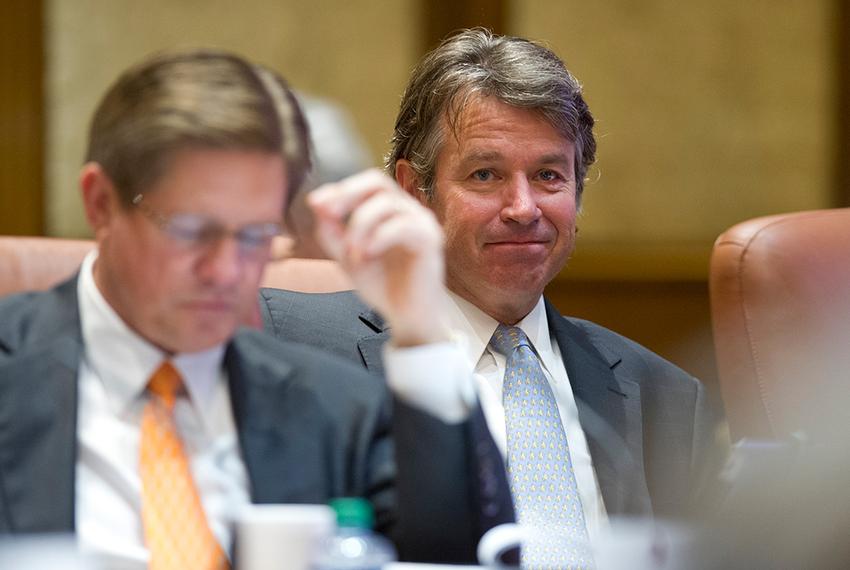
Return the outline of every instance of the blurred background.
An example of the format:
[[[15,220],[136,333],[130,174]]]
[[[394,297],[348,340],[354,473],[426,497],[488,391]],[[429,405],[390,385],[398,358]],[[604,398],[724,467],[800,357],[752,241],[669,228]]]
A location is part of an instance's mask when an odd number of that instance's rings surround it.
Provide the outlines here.
[[[476,25],[540,40],[556,51],[582,83],[597,122],[598,160],[587,183],[577,253],[547,293],[563,312],[592,319],[649,346],[716,387],[707,290],[708,262],[714,238],[732,224],[758,215],[850,205],[850,52],[850,0],[691,0],[607,0],[602,2],[566,0],[259,0],[3,0],[0,17],[0,234],[88,237],[75,179],[83,157],[87,122],[102,93],[119,72],[153,51],[182,46],[214,46],[234,50],[280,71],[301,93],[338,106],[361,141],[350,151],[360,162],[381,164],[402,91],[413,63],[451,30]]]

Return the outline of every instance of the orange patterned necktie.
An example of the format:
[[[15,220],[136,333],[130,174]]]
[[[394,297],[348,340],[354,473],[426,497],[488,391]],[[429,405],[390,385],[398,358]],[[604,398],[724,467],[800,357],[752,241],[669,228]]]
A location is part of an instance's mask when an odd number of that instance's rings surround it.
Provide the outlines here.
[[[143,412],[140,453],[140,470],[142,485],[142,515],[146,545],[150,553],[149,569],[154,570],[183,570],[187,569],[216,570],[229,568],[228,560],[208,525],[198,492],[193,481],[188,460],[174,422],[173,411],[177,395],[183,388],[182,378],[169,361],[165,361],[153,375],[148,385],[149,397]]]

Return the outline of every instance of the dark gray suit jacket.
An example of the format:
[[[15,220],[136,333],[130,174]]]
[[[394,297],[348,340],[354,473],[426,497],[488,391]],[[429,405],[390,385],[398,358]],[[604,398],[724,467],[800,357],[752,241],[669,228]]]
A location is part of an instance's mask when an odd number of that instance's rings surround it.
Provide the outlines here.
[[[251,498],[255,503],[322,503],[339,496],[366,496],[376,509],[378,528],[393,537],[404,558],[461,562],[472,561],[479,534],[478,510],[472,511],[468,490],[479,485],[468,475],[469,437],[466,425],[448,426],[430,416],[399,404],[391,415],[392,403],[383,382],[343,359],[292,343],[282,343],[258,331],[243,330],[236,334],[227,347],[224,360],[241,451],[249,475]],[[0,533],[74,531],[77,380],[83,349],[74,279],[48,292],[28,293],[0,299]],[[427,460],[437,453],[451,458],[449,470],[430,469]]]
[[[694,482],[711,446],[715,417],[700,383],[682,370],[643,347],[607,329],[584,320],[563,317],[547,302],[546,310],[550,331],[560,348],[579,410],[579,419],[585,433],[607,511],[611,514],[646,515],[676,515],[686,510]],[[266,329],[279,338],[308,344],[334,352],[361,364],[374,373],[382,375],[381,347],[390,335],[381,317],[365,305],[353,293],[307,294],[264,288],[261,292],[261,311]]]

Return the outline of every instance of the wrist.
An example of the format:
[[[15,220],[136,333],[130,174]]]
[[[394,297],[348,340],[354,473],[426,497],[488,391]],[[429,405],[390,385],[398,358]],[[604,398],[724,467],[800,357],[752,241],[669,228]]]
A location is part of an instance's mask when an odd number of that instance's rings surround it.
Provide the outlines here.
[[[394,322],[390,321],[391,342],[394,347],[405,348],[450,341],[452,337],[450,329],[438,320],[429,319],[427,320],[421,320],[401,322]]]

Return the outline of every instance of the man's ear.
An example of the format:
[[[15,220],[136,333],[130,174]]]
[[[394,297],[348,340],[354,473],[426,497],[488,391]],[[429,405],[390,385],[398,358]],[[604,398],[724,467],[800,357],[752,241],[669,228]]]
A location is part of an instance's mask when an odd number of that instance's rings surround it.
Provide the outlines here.
[[[94,233],[96,238],[100,238],[102,233],[108,226],[111,219],[117,212],[117,208],[120,208],[117,193],[111,180],[99,163],[89,162],[82,167],[79,177],[79,183],[82,195],[84,208],[87,220]]]
[[[429,206],[425,193],[420,190],[419,177],[408,160],[404,159],[399,159],[395,165],[395,177],[396,181],[402,189],[415,198],[422,204],[427,207]]]

